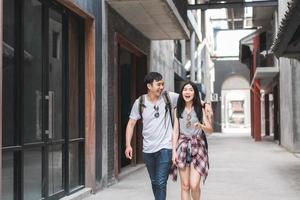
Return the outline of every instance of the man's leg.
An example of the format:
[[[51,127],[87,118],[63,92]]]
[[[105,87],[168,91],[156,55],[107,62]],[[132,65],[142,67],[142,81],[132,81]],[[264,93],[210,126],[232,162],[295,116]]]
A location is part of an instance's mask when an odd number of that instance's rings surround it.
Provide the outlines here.
[[[144,153],[144,159],[148,173],[149,174],[152,186],[152,188],[154,196],[155,196],[156,192],[156,167],[155,162],[156,164],[155,159],[155,153]]]
[[[163,149],[159,151],[156,162],[156,181],[157,185],[156,189],[155,200],[165,200],[166,198],[166,187],[170,169],[172,161],[171,162],[172,157],[172,153],[171,149]]]

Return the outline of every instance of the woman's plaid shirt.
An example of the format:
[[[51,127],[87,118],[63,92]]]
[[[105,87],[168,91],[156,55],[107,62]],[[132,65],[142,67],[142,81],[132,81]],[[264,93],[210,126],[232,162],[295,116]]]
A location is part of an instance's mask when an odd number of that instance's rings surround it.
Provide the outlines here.
[[[173,165],[171,169],[170,174],[172,177],[173,181],[177,181],[177,168],[183,168],[187,165],[186,160],[186,156],[187,150],[189,146],[188,144],[190,143],[190,149],[192,161],[190,162],[193,163],[194,167],[203,179],[204,183],[206,179],[207,178],[209,166],[208,153],[203,137],[203,136],[196,135],[191,138],[190,137],[186,137],[185,135],[181,133],[178,142],[177,152],[178,158],[177,165]]]

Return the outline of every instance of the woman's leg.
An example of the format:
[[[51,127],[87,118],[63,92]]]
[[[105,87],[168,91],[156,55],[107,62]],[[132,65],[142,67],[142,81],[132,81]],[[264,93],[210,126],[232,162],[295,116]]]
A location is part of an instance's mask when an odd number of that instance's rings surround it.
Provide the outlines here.
[[[200,194],[201,192],[200,187],[200,183],[201,177],[199,173],[200,172],[197,172],[193,165],[194,164],[191,164],[190,171],[190,181],[191,195],[193,199],[194,200],[200,200]]]
[[[190,198],[190,186],[189,184],[190,180],[189,182],[190,176],[190,167],[188,166],[184,167],[183,169],[179,169],[180,178],[181,182],[181,200],[189,200]]]

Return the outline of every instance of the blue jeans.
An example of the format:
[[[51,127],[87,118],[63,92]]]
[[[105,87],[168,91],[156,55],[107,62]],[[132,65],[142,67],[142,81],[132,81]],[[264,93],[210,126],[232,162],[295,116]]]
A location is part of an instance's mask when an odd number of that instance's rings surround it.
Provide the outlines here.
[[[171,149],[162,149],[157,152],[153,153],[144,153],[144,158],[145,162],[151,181],[153,193],[155,197],[155,200],[165,200],[166,198],[166,187],[170,169],[172,161],[172,153]]]

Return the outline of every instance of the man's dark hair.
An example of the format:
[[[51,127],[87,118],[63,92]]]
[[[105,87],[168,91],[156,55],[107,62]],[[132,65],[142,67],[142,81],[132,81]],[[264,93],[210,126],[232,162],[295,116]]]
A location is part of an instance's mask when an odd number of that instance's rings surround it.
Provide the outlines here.
[[[145,76],[144,81],[145,85],[146,84],[150,83],[148,84],[152,84],[154,80],[157,81],[159,81],[163,79],[162,75],[160,73],[156,72],[150,72]]]

